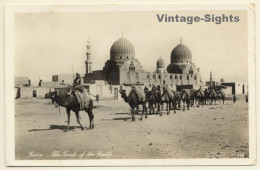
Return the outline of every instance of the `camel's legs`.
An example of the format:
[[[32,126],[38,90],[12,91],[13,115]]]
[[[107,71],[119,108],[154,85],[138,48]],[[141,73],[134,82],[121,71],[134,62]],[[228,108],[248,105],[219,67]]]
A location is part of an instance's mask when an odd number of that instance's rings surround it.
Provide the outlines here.
[[[88,113],[90,125],[89,128],[92,129],[94,128],[94,115],[92,111],[93,110],[89,110],[87,111]]]
[[[174,111],[174,113],[176,113],[177,105],[175,100],[175,103],[172,103]]]
[[[160,113],[160,105],[161,104],[157,103],[158,105],[157,109],[157,113]],[[162,114],[162,113],[161,112],[161,114]]]
[[[134,108],[136,107],[132,107],[131,110],[132,117],[132,121],[135,121],[135,113]]]
[[[185,111],[185,102],[183,100],[183,111]]]
[[[141,116],[141,121],[143,118],[144,110],[145,106],[143,105],[142,115]]]
[[[146,113],[145,118],[147,118],[147,107],[145,105],[145,109]]]
[[[68,109],[66,108],[68,120],[67,121],[67,127],[66,131],[68,132],[69,131],[70,119],[70,109]]]
[[[167,114],[168,116],[170,114],[171,106],[171,101],[169,101],[168,109]]]
[[[82,130],[84,130],[84,129],[80,121],[79,115],[79,111],[76,111],[75,114],[76,114],[77,122],[81,127]]]

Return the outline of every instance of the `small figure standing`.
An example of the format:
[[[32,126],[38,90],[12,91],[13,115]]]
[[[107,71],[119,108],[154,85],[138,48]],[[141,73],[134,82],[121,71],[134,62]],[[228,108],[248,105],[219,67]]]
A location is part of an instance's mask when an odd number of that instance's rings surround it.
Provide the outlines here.
[[[99,95],[97,93],[96,98],[97,104],[99,100]]]
[[[246,102],[248,102],[248,95],[246,95]]]
[[[233,101],[235,104],[236,100],[236,95],[233,95]]]

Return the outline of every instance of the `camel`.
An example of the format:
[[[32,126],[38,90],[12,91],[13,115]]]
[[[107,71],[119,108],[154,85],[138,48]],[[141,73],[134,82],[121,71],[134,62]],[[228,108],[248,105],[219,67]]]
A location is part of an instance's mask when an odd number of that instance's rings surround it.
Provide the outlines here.
[[[181,98],[181,97],[178,92],[176,92],[172,90],[167,90],[165,87],[163,90],[162,98],[162,102],[167,104],[166,106],[167,114],[169,114],[171,109],[173,108],[174,112],[175,114],[177,109],[177,104],[180,108]],[[169,111],[167,109],[168,107]]]
[[[182,90],[182,92],[180,92],[181,99],[183,103],[183,111],[185,111],[185,103],[187,106],[187,110],[189,110],[190,100],[190,95],[186,90]]]
[[[215,105],[216,105],[216,101],[218,96],[217,95],[216,91],[214,89],[210,89],[209,92],[208,97],[210,101],[210,106],[213,102],[214,101],[215,101]]]
[[[146,94],[147,101],[149,105],[150,110],[150,114],[151,114],[151,110],[153,110],[153,115],[154,113],[154,109],[153,105],[155,105],[155,108],[157,105],[157,114],[160,113],[160,108],[161,98],[161,94],[160,90],[153,90],[151,91],[147,91]]]
[[[161,98],[162,104],[165,103],[166,103],[166,107],[167,115],[170,113],[171,105],[171,104],[173,101],[173,96],[169,94],[165,88],[163,88],[163,93]],[[176,112],[174,108],[174,113],[176,113]],[[162,113],[161,114],[162,116]]]
[[[65,97],[60,97],[58,96],[56,91],[52,92],[50,92],[45,95],[45,98],[49,98],[52,99],[53,102],[55,102],[56,106],[61,106],[66,108],[68,120],[67,123],[67,128],[65,132],[67,132],[69,131],[70,121],[70,112],[71,110],[75,112],[77,120],[77,122],[80,126],[83,131],[84,129],[80,121],[79,112],[80,110],[81,112],[80,106],[78,103],[73,91],[70,95],[69,95]],[[87,108],[86,106],[84,109],[88,114],[90,123],[90,124],[89,128],[92,129],[94,128],[94,122],[93,107],[93,102],[90,98],[90,101]]]
[[[189,92],[190,94],[190,107],[194,107],[193,106],[195,102],[195,96],[196,90],[192,89],[191,88]]]
[[[225,94],[223,90],[216,90],[217,95],[217,99],[220,101],[221,99],[223,102],[224,105],[225,98]]]
[[[134,91],[130,91],[129,95],[127,97],[126,92],[126,90],[121,89],[119,92],[120,92],[121,96],[124,100],[127,104],[128,103],[131,108],[132,121],[135,121],[135,113],[134,109],[136,108],[140,105],[144,106],[143,107],[142,114],[140,120],[144,119],[143,118],[144,111],[146,111],[145,119],[146,117],[147,119],[147,111],[146,102],[147,104],[146,100],[144,101],[140,101],[137,95]]]
[[[198,108],[201,104],[202,106],[202,108],[205,103],[205,96],[204,92],[200,89],[196,91],[195,92],[195,103],[197,106]]]

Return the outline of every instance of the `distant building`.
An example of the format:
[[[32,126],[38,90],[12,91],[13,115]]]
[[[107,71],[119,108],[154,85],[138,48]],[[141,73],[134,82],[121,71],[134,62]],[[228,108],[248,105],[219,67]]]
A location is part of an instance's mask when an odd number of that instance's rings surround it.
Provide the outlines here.
[[[248,92],[248,85],[247,83],[235,82],[225,82],[225,81],[222,77],[220,81],[213,81],[212,71],[211,73],[210,71],[210,81],[206,81],[205,85],[209,87],[210,86],[217,86],[221,85],[226,86],[228,90],[225,90],[229,93],[228,94],[238,95],[236,94],[247,94]]]
[[[61,74],[53,75],[52,78],[52,82],[58,82],[60,83],[72,85],[73,83],[73,79],[74,77],[72,73],[70,74]]]
[[[232,93],[233,95],[242,94],[248,94],[248,85],[247,83],[231,82],[225,82],[221,84],[224,85],[228,87],[231,87],[232,89]]]
[[[30,86],[31,84],[29,77],[15,77],[15,79],[14,83],[15,87],[26,86]]]
[[[87,47],[86,73],[84,79],[84,83],[92,83],[98,80],[102,80],[106,81],[109,85],[121,85],[142,84],[149,85],[154,84],[166,86],[170,86],[174,87],[184,85],[190,85],[186,87],[193,88],[198,88],[202,83],[199,70],[193,62],[192,64],[192,56],[191,52],[182,42],[172,50],[171,56],[171,61],[166,70],[164,60],[160,57],[156,63],[156,68],[154,72],[148,72],[144,71],[143,67],[139,60],[135,57],[135,51],[134,47],[130,41],[124,38],[120,38],[111,46],[110,53],[110,59],[105,62],[105,65],[102,70],[92,70],[92,64],[89,41]]]

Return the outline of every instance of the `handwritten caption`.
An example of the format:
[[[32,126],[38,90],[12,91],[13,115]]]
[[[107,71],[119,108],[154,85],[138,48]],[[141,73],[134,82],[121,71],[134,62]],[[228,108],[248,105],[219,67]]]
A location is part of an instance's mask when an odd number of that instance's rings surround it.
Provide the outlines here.
[[[66,151],[62,151],[64,152],[58,151],[54,151],[48,156],[55,158],[70,158],[77,159],[92,158],[96,157],[97,158],[104,158],[108,159],[112,157],[113,154],[112,151],[106,151],[108,152],[100,151],[95,151],[97,152],[91,151],[76,152]],[[43,157],[44,155],[44,154],[33,151],[32,151],[28,153],[29,155],[29,157],[36,158]]]

